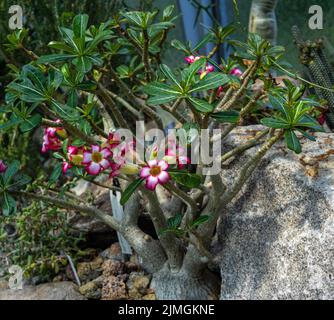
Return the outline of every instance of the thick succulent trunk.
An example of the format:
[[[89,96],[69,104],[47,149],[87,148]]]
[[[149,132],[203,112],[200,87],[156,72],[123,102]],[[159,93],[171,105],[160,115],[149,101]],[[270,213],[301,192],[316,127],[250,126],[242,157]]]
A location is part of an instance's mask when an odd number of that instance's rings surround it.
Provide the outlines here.
[[[176,273],[172,272],[166,267],[154,274],[151,284],[152,289],[154,289],[158,300],[218,300],[220,289],[220,278],[207,269],[204,269],[200,274],[196,275],[189,273],[187,270],[183,269]]]
[[[249,25],[249,32],[259,34],[262,38],[267,40],[273,44],[276,44],[277,40],[277,22],[275,13],[275,9],[278,2],[278,0],[253,0],[250,14]]]

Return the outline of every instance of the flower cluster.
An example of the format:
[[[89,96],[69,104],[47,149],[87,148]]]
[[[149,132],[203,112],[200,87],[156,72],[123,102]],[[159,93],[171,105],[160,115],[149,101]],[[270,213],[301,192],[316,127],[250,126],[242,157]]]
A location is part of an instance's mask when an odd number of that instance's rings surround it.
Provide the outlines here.
[[[45,129],[44,128],[43,142],[41,151],[44,153],[48,152],[49,150],[54,151],[60,150],[62,146],[62,141],[58,138],[61,137],[66,138],[67,134],[65,130],[61,127],[49,127]],[[62,121],[58,120],[55,122],[59,123]]]
[[[150,156],[150,160],[146,163],[148,164],[142,168],[140,172],[140,177],[146,180],[146,188],[150,190],[155,190],[158,184],[163,185],[169,182],[170,176],[167,170],[171,165],[175,164],[178,169],[183,169],[186,165],[190,164],[190,159],[186,155],[186,150],[182,147],[176,144],[176,142],[172,140],[168,140],[167,148],[166,149],[163,158],[158,160],[159,150],[157,146],[153,146]]]
[[[2,173],[6,172],[7,168],[7,167],[2,159],[1,161],[0,159],[0,173]]]
[[[207,62],[205,69],[201,69],[199,72],[201,80],[202,79],[209,73],[214,72],[215,70],[214,66],[208,63]],[[195,55],[191,55],[187,57],[186,56],[185,61],[190,65],[197,61],[201,58],[203,57]]]
[[[132,175],[140,175],[141,178],[146,180],[146,188],[150,190],[155,190],[158,184],[162,185],[166,183],[170,180],[170,175],[167,171],[170,165],[174,165],[176,169],[182,169],[190,163],[190,159],[186,156],[186,150],[169,139],[162,158],[158,160],[158,148],[154,146],[148,161],[145,163],[138,161],[142,164],[134,164],[134,160],[138,159],[135,140],[129,141],[122,141],[121,136],[116,132],[111,132],[104,143],[80,147],[72,145],[67,146],[66,155],[63,155],[62,171],[65,175],[68,170],[74,166],[84,168],[89,175],[96,176],[107,170],[111,179],[119,174]],[[64,133],[62,128],[46,128],[43,140],[43,150],[50,150],[57,151],[62,148],[62,142],[58,137],[58,135],[62,137]]]

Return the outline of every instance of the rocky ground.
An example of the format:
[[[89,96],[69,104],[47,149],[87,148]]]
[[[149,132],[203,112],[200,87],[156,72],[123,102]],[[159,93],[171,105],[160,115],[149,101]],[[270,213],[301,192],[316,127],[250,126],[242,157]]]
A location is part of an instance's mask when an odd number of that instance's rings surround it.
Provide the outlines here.
[[[140,268],[135,255],[132,256],[125,262],[118,243],[113,243],[111,247],[103,251],[91,261],[85,262],[81,262],[76,265],[76,271],[80,281],[80,286],[75,284],[76,280],[73,272],[70,266],[67,267],[66,274],[61,274],[55,278],[52,283],[41,284],[36,286],[26,286],[21,290],[10,290],[6,281],[2,280],[0,283],[0,300],[83,300],[87,299],[100,300],[156,300],[155,295],[153,290],[149,288],[151,280],[151,276],[147,274]]]

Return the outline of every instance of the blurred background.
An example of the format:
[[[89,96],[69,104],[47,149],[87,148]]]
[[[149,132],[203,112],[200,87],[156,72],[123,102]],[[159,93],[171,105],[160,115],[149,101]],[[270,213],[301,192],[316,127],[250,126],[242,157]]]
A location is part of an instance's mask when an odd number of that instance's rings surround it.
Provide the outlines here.
[[[176,20],[177,27],[171,35],[171,39],[190,40],[194,43],[200,40],[206,32],[206,28],[212,26],[214,18],[224,26],[233,22],[238,24],[240,38],[247,36],[248,24],[252,0],[88,0],[51,0],[47,1],[31,0],[0,0],[0,45],[5,42],[8,31],[8,21],[9,17],[8,8],[12,5],[22,5],[25,19],[24,26],[32,30],[30,45],[37,53],[44,50],[43,44],[58,37],[57,23],[66,24],[78,13],[88,13],[92,24],[107,20],[113,14],[122,8],[151,10],[162,9],[171,4],[175,5],[180,18]],[[332,44],[334,40],[334,25],[332,21],[334,13],[333,0],[279,0],[276,9],[278,28],[278,44],[285,46],[287,50],[287,60],[296,68],[300,68],[298,61],[298,51],[293,43],[291,32],[292,25],[298,25],[307,39],[316,38],[323,35],[327,36]],[[309,9],[311,5],[321,5],[324,15],[324,30],[312,30],[308,27]],[[166,62],[172,64],[176,61],[174,53],[167,53],[165,57]],[[2,47],[2,54],[0,54],[0,61],[4,59]]]

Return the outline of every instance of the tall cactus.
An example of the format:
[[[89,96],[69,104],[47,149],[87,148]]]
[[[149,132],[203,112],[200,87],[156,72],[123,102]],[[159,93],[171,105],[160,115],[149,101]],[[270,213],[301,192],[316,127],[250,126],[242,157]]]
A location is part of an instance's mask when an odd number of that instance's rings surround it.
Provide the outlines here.
[[[249,32],[259,34],[263,38],[267,40],[273,44],[277,44],[277,23],[275,11],[278,1],[279,0],[253,0],[252,3],[249,22]]]
[[[309,72],[312,81],[324,88],[333,88],[334,84],[334,71],[333,67],[329,62],[326,53],[323,39],[319,39],[315,42],[309,41],[303,41],[299,28],[295,25],[292,29],[292,33],[296,43],[300,51],[300,58],[301,62],[305,65]],[[318,88],[316,91],[319,96],[327,100],[329,111],[326,115],[326,119],[329,126],[333,131],[334,127],[334,92],[327,90]]]

